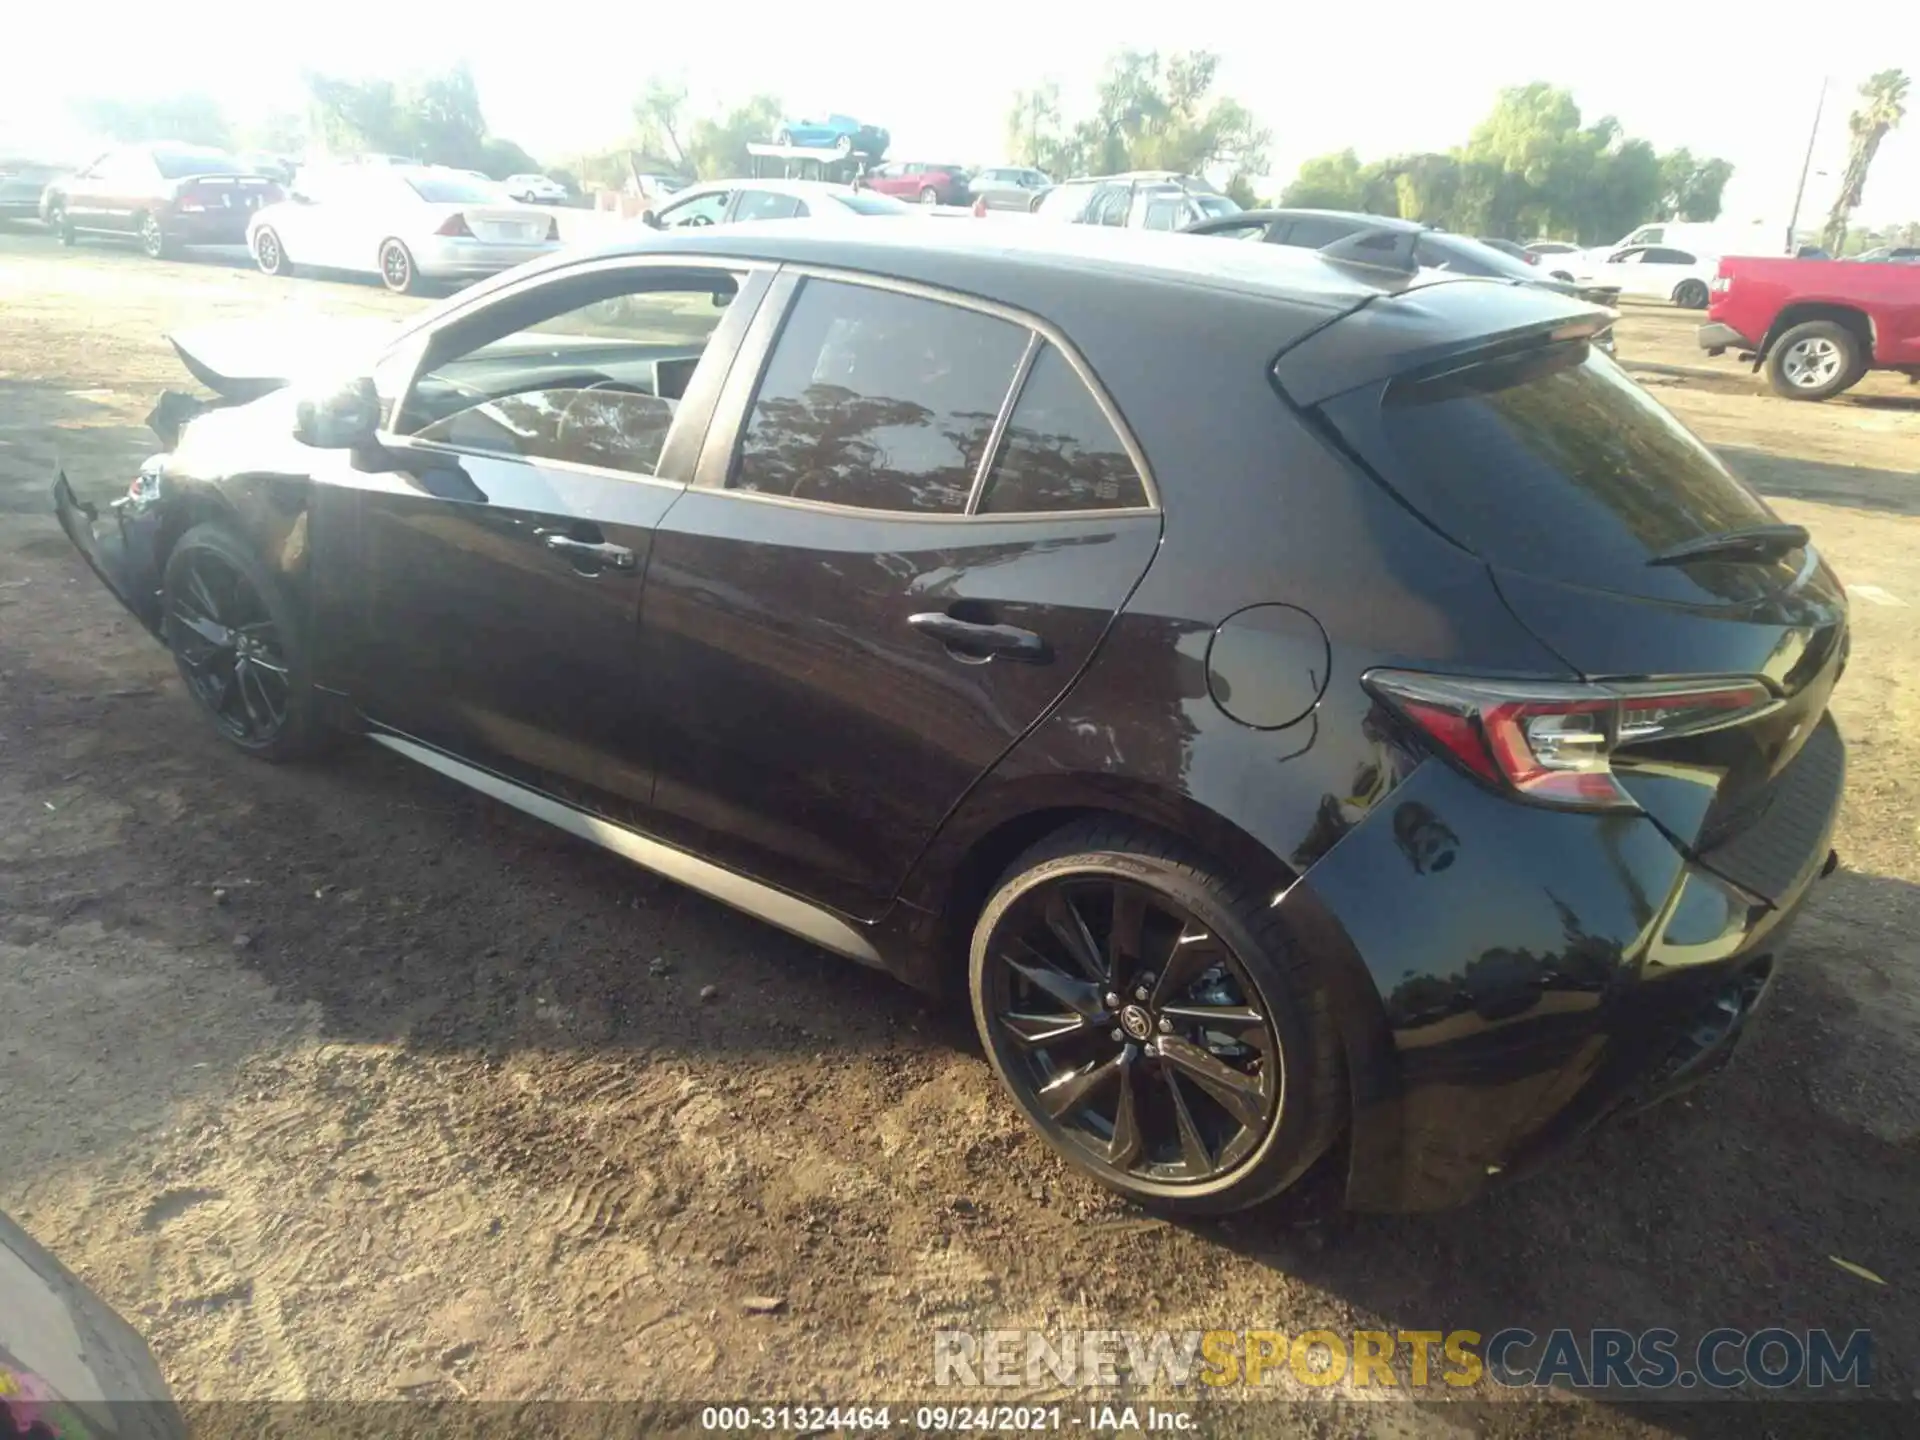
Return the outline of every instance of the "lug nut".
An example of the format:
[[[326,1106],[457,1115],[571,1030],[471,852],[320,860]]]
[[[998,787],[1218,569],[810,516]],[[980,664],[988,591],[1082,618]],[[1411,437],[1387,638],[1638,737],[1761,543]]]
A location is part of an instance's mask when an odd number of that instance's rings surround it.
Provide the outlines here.
[[[1111,1039],[1116,1042],[1123,1041],[1125,1037],[1122,1028],[1116,1027],[1111,1030]]]
[[[1158,1028],[1161,1034],[1171,1033],[1174,1027],[1170,1018],[1163,1016],[1158,1020]]]
[[[1150,992],[1147,987],[1141,986],[1135,990],[1135,999],[1141,1002],[1146,1002],[1149,998]]]
[[[1121,1003],[1121,998],[1118,993],[1112,992],[1108,992],[1104,998],[1106,1006],[1111,1009],[1117,1009]]]

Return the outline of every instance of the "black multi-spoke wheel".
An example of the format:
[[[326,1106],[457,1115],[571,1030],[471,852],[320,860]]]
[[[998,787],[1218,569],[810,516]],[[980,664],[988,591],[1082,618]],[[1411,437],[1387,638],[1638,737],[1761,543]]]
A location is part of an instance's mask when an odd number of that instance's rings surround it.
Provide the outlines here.
[[[291,611],[275,579],[262,568],[242,541],[217,524],[204,524],[184,534],[168,559],[163,588],[163,634],[191,695],[225,738],[244,750],[275,760],[311,749],[316,729],[304,660]]]
[[[1191,1213],[1219,1213],[1253,1203],[1290,1183],[1327,1147],[1341,1115],[1336,1045],[1315,985],[1254,901],[1158,836],[1109,827],[1058,836],[1019,862],[982,914],[974,939],[972,983],[976,1020],[997,1072],[1050,1144],[1097,1178],[1136,1199]]]

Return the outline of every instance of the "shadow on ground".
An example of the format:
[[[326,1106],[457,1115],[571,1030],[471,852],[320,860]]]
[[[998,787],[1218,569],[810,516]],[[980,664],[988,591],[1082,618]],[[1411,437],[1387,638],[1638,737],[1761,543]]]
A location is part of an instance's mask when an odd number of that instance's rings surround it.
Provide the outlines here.
[[[1716,451],[1735,473],[1761,494],[1908,515],[1920,514],[1920,469],[1907,473],[1813,461],[1740,447],[1717,446]]]

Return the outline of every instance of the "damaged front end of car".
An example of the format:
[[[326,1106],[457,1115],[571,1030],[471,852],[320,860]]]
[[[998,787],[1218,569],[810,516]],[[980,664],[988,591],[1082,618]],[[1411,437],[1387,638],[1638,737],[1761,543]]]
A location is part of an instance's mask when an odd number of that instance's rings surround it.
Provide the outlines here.
[[[166,448],[143,461],[126,493],[109,503],[105,516],[97,506],[77,497],[63,469],[57,473],[53,490],[54,510],[65,533],[100,580],[151,633],[161,635],[161,586],[167,543],[179,525],[173,517],[167,468],[185,425],[200,415],[233,403],[227,399],[204,399],[175,391],[164,392],[146,421]]]

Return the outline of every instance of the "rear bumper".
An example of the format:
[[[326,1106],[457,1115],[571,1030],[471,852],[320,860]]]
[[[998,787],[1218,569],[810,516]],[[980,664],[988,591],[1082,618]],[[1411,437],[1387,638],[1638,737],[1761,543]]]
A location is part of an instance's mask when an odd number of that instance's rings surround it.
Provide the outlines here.
[[[1748,351],[1755,349],[1754,343],[1729,326],[1720,322],[1708,322],[1697,327],[1697,344],[1711,355],[1718,355],[1729,349]]]
[[[1829,862],[1843,768],[1791,818],[1793,859],[1770,903],[1679,851],[1651,819],[1589,816],[1516,805],[1437,762],[1428,762],[1314,866],[1281,903],[1290,929],[1327,960],[1351,1081],[1347,1199],[1355,1209],[1397,1211],[1440,1208],[1465,1202],[1498,1177],[1530,1171],[1609,1116],[1654,1103],[1716,1071],[1736,1052],[1781,963],[1794,919]]]
[[[452,278],[489,276],[551,254],[563,247],[559,241],[516,244],[489,243],[471,239],[435,236],[420,242],[413,250],[416,269],[420,275],[431,278]]]
[[[54,511],[64,531],[96,576],[149,631],[160,634],[160,579],[157,561],[158,517],[127,499],[114,502],[109,518],[102,519],[97,509],[76,497],[63,473],[59,473],[53,488]]]
[[[187,245],[246,244],[249,220],[254,212],[244,207],[222,208],[197,212],[174,212],[165,216],[163,224],[168,237],[177,243]]]

